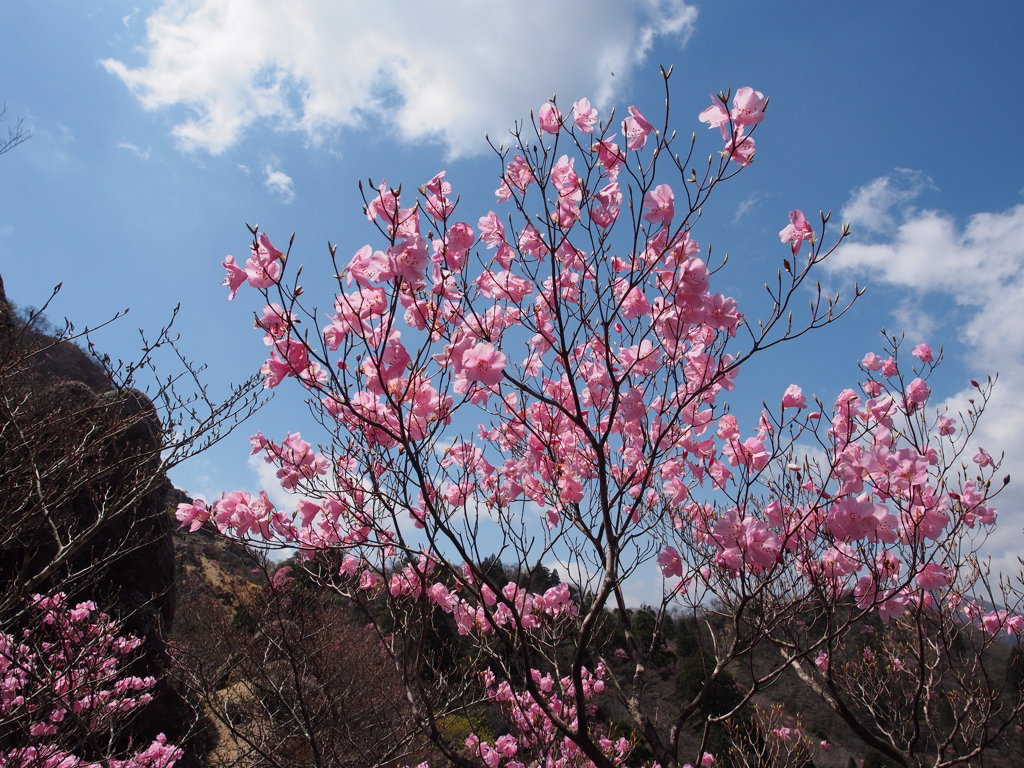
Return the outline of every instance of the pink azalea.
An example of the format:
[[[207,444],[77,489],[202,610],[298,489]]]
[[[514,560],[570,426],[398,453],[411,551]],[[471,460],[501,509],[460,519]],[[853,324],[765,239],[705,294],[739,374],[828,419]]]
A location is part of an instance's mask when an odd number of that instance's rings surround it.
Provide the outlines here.
[[[723,151],[730,161],[735,162],[742,167],[747,167],[752,161],[757,148],[754,139],[750,136],[745,136],[741,133],[742,129],[738,129],[734,135],[727,143]]]
[[[385,253],[380,251],[374,251],[371,246],[365,245],[353,256],[346,271],[348,284],[354,279],[359,286],[368,287],[370,283],[387,281],[394,277],[391,261]]]
[[[425,239],[417,235],[396,243],[387,252],[391,271],[394,277],[398,277],[413,285],[420,283],[424,275],[429,259]]]
[[[630,116],[625,119],[622,124],[622,129],[623,133],[627,139],[627,148],[631,150],[638,150],[642,149],[646,142],[648,136],[653,130],[653,126],[649,123],[641,112],[634,106],[629,106],[628,111]]]
[[[604,167],[609,178],[614,180],[617,177],[619,166],[625,162],[625,157],[619,146],[610,140],[615,136],[611,136],[607,139],[596,142],[593,147],[593,151],[597,152],[599,161]]]
[[[670,545],[666,545],[658,555],[657,560],[658,564],[661,569],[664,578],[682,577],[682,561],[681,557],[676,549]]]
[[[861,365],[867,370],[872,371],[879,371],[882,366],[882,360],[874,352],[870,352],[865,355],[861,361]]]
[[[458,372],[465,376],[468,381],[477,381],[488,386],[497,384],[501,382],[506,362],[506,356],[495,348],[492,344],[484,342],[467,349],[462,355]]]
[[[924,566],[915,578],[915,582],[919,588],[926,590],[936,590],[949,585],[950,581],[949,576],[945,568],[938,564],[932,563]]]
[[[596,109],[592,108],[588,99],[582,98],[573,104],[574,123],[579,130],[588,134],[592,133],[597,120],[597,113]]]
[[[734,124],[740,126],[752,126],[761,122],[764,117],[764,110],[767,104],[767,99],[764,94],[748,86],[737,88],[733,101],[733,107],[730,116]]]
[[[672,188],[666,184],[661,184],[646,193],[643,200],[644,213],[642,218],[666,228],[671,224],[674,213],[674,194]]]
[[[710,128],[719,128],[724,139],[728,139],[728,125],[730,117],[729,113],[725,108],[721,101],[715,96],[709,96],[712,100],[712,105],[701,112],[698,116],[698,121],[708,123]]]
[[[983,448],[980,448],[972,459],[974,463],[978,464],[979,468],[990,467],[994,467],[995,464],[990,454]]]
[[[552,168],[550,175],[552,181],[559,192],[560,196],[571,194],[579,191],[580,181],[578,176],[575,171],[574,166],[575,158],[571,158],[567,155],[561,155]]]
[[[231,255],[227,255],[222,265],[228,272],[221,284],[229,288],[228,300],[233,300],[237,293],[238,288],[246,282],[247,276],[246,271],[236,264],[234,257]]]
[[[194,532],[200,528],[204,523],[210,519],[210,512],[204,500],[200,498],[195,498],[190,504],[186,503],[178,504],[175,516],[181,524],[181,527],[189,526],[189,531]]]
[[[492,210],[478,220],[478,227],[482,241],[491,249],[503,243],[505,235],[503,224],[496,214]]]
[[[782,399],[782,404],[783,408],[791,408],[804,409],[807,407],[806,402],[806,398],[803,394],[800,386],[792,384],[787,387]]]
[[[503,187],[499,187],[499,200],[504,201],[510,199],[513,188],[520,192],[525,191],[527,187],[535,181],[533,171],[529,163],[522,155],[517,153],[507,164],[502,183]]]
[[[517,303],[521,302],[523,298],[534,291],[534,283],[504,270],[496,273],[486,270],[476,280],[481,295],[487,298],[508,300]]]
[[[618,182],[612,182],[600,190],[593,198],[596,205],[592,206],[590,212],[591,218],[599,227],[606,228],[610,227],[617,218],[621,210],[622,194]]]
[[[913,347],[912,354],[924,363],[929,363],[933,361],[933,354],[929,345],[923,343]]]
[[[281,305],[275,302],[264,306],[263,315],[256,322],[256,327],[266,331],[264,343],[270,346],[275,339],[282,338],[296,320],[294,314],[285,311]]]
[[[538,122],[541,129],[550,134],[557,134],[560,130],[562,119],[561,113],[552,102],[547,102],[540,107],[538,114]]]
[[[367,218],[371,222],[378,218],[390,223],[394,223],[399,207],[399,199],[395,191],[388,188],[386,182],[382,181],[378,187],[376,196],[367,204],[365,211]]]
[[[426,196],[426,210],[433,218],[444,221],[449,217],[454,210],[454,205],[450,198],[452,187],[444,178],[446,171],[442,170],[425,184],[422,191]]]
[[[907,385],[906,392],[906,404],[908,410],[915,410],[927,402],[930,395],[930,389],[926,382],[919,378],[915,378]]]
[[[252,248],[250,257],[247,261],[245,270],[247,279],[250,285],[258,289],[268,288],[276,283],[281,277],[284,255],[274,247],[265,233],[260,233],[257,238],[257,244]]]
[[[813,242],[814,233],[804,214],[801,210],[794,210],[789,213],[790,223],[779,232],[780,241],[785,243],[787,242],[791,244],[791,251],[795,257],[799,252],[803,241]]]

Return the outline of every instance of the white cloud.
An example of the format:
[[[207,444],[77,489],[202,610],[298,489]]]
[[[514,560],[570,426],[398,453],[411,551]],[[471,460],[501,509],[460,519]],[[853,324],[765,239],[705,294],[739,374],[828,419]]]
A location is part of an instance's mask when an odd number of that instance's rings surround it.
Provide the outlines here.
[[[922,307],[923,303],[919,297],[907,297],[891,310],[895,328],[899,329],[905,334],[907,339],[915,340],[932,339],[936,328],[936,320],[932,314]]]
[[[129,28],[132,24],[135,18],[139,15],[140,11],[139,7],[134,7],[131,12],[121,17],[121,21],[124,27]]]
[[[927,189],[935,189],[934,182],[920,171],[909,169],[897,168],[892,175],[877,178],[857,189],[843,208],[841,214],[842,221],[850,224],[855,231],[860,230],[872,233],[883,233],[892,229],[895,223],[894,209],[907,205],[923,191]]]
[[[733,224],[737,223],[754,209],[761,202],[762,196],[759,192],[755,192],[742,201],[737,207],[735,214],[733,218]]]
[[[126,150],[130,152],[140,159],[143,160],[149,160],[151,153],[149,146],[144,151],[137,146],[129,142],[122,141],[117,144],[117,148]]]
[[[124,82],[147,110],[182,106],[186,115],[173,129],[181,147],[219,153],[238,142],[249,127],[259,122],[281,130],[299,130],[317,142],[340,128],[362,128],[395,133],[404,141],[438,140],[451,158],[485,151],[484,132],[500,140],[511,125],[556,92],[565,106],[583,95],[605,108],[643,60],[657,36],[671,36],[684,43],[694,27],[697,11],[682,0],[591,1],[583,12],[578,4],[531,0],[481,3],[476,0],[423,0],[417,3],[366,3],[355,0],[299,0],[285,4],[270,0],[164,0],[146,20],[145,62],[138,67],[110,58],[101,64]]]
[[[295,197],[294,185],[291,177],[282,171],[268,164],[264,166],[264,186],[268,189],[276,194],[285,203],[291,203]]]
[[[1024,373],[1024,203],[1000,212],[975,212],[962,227],[949,214],[910,207],[914,195],[890,177],[882,177],[859,189],[844,210],[844,218],[855,215],[884,226],[874,231],[888,231],[888,239],[870,243],[845,244],[828,267],[835,272],[853,273],[870,283],[885,284],[908,290],[910,296],[894,309],[894,321],[914,319],[914,308],[924,303],[948,316],[951,306],[961,313],[958,354],[972,375],[979,379],[998,372],[998,381],[974,440],[995,455],[1005,451],[1006,459],[1001,471],[1018,479],[994,504],[1001,511],[999,524],[989,544],[994,553],[1003,554],[1020,547],[1024,516]],[[966,386],[946,402],[952,411],[964,410],[977,391]],[[907,331],[924,332],[932,330],[933,317],[925,315]],[[908,337],[908,342],[937,341],[916,336]]]

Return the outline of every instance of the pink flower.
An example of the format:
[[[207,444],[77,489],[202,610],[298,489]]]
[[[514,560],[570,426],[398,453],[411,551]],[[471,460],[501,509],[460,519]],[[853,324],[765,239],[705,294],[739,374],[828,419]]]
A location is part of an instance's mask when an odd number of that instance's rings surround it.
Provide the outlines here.
[[[980,448],[972,459],[974,463],[978,464],[979,468],[990,467],[994,467],[995,464],[990,454],[984,448]]]
[[[645,212],[642,217],[654,224],[660,224],[663,228],[669,226],[674,215],[674,194],[672,188],[666,184],[662,184],[644,194],[643,205]]]
[[[723,152],[732,162],[735,162],[742,167],[747,167],[752,161],[757,148],[754,139],[750,136],[744,136],[741,131],[743,129],[738,129],[734,135],[727,143]]]
[[[981,620],[981,626],[984,631],[992,636],[996,635],[1005,624],[1007,613],[1006,611],[992,611],[984,614]]]
[[[178,504],[175,516],[181,524],[181,527],[189,526],[189,531],[194,532],[200,528],[210,517],[210,512],[204,500],[200,498],[196,498],[189,504],[184,503]]]
[[[734,124],[740,126],[752,126],[761,122],[764,117],[764,110],[767,104],[767,99],[764,94],[748,86],[738,88],[733,100],[733,107],[730,115]]]
[[[806,402],[806,397],[803,395],[802,390],[798,385],[793,384],[788,386],[782,398],[782,404],[783,408],[791,408],[804,409],[807,407]]]
[[[724,140],[729,138],[728,126],[731,121],[735,127],[754,126],[763,120],[767,99],[764,94],[748,86],[737,88],[733,101],[732,111],[727,111],[723,102],[719,97],[711,95],[712,105],[701,112],[698,117],[699,121],[708,123],[710,128],[719,128]]]
[[[273,344],[274,339],[279,339],[286,335],[288,330],[296,320],[293,313],[285,311],[280,304],[275,302],[264,306],[262,317],[256,320],[256,327],[266,331],[264,343],[269,346]]]
[[[506,167],[506,171],[503,177],[504,182],[509,189],[509,198],[511,195],[511,187],[521,192],[535,181],[532,169],[528,161],[520,154],[515,154],[512,160],[509,161]]]
[[[613,180],[617,178],[619,166],[625,162],[624,154],[617,144],[611,141],[614,135],[603,141],[596,142],[593,147],[593,151],[597,152],[599,161],[605,168],[606,173],[609,178]]]
[[[617,218],[621,209],[622,195],[619,182],[612,182],[600,190],[594,197],[594,203],[590,209],[591,218],[599,227],[606,228],[611,226]]]
[[[645,144],[648,136],[654,128],[635,106],[629,106],[628,111],[630,116],[623,121],[622,126],[623,132],[627,139],[627,148],[631,150],[640,150]]]
[[[467,349],[462,355],[458,373],[464,376],[469,381],[477,381],[489,386],[500,383],[506,363],[506,356],[495,348],[492,344],[484,342]]]
[[[949,576],[945,568],[938,564],[932,563],[923,567],[920,572],[916,575],[915,580],[918,587],[925,590],[935,590],[949,585],[950,581]]]
[[[933,361],[933,354],[929,345],[923,343],[913,347],[912,354],[924,363],[929,363]]]
[[[491,249],[503,243],[504,243],[505,233],[503,225],[501,221],[493,211],[489,211],[485,216],[481,217],[478,221],[478,227],[482,241]]]
[[[593,132],[593,128],[597,121],[597,113],[596,109],[592,108],[588,99],[583,98],[573,104],[574,123],[579,130],[589,134]]]
[[[677,549],[667,544],[658,555],[657,560],[658,564],[661,569],[664,578],[682,577],[682,561]]]
[[[906,386],[906,406],[908,411],[914,411],[927,402],[930,395],[930,389],[925,381],[919,378],[915,378]]]
[[[550,134],[557,134],[561,126],[562,118],[561,113],[552,102],[547,102],[540,107],[538,114],[538,122],[541,129]]]
[[[227,272],[222,284],[229,288],[228,300],[233,300],[237,293],[238,288],[246,281],[247,277],[246,271],[237,265],[232,255],[227,255],[221,265],[226,268]]]
[[[874,352],[868,352],[861,361],[861,365],[867,370],[872,371],[879,371],[882,366],[882,361]]]
[[[781,242],[787,242],[791,244],[791,251],[795,257],[799,252],[803,241],[813,242],[813,231],[804,214],[801,210],[794,210],[789,213],[790,224],[781,230],[779,234]]]
[[[350,262],[346,271],[346,279],[348,284],[354,279],[361,287],[369,287],[370,283],[387,281],[394,277],[391,267],[391,262],[385,253],[381,251],[374,251],[369,245],[365,245],[355,254]]]
[[[718,98],[714,96],[709,96],[712,100],[712,105],[700,113],[698,117],[699,121],[708,123],[710,128],[719,128],[722,134],[723,139],[728,138],[728,132],[727,127],[730,117],[728,112]]]
[[[247,279],[250,285],[259,289],[268,288],[277,282],[281,275],[284,255],[274,247],[265,233],[260,233],[257,238],[257,243],[251,250],[251,257],[247,260],[245,270]]]

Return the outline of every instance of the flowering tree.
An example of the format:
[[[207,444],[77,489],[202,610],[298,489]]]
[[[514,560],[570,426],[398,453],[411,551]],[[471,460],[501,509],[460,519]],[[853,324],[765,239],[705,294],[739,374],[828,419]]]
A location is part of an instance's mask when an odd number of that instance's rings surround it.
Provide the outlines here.
[[[332,314],[305,307],[292,256],[256,229],[248,261],[225,260],[229,298],[248,285],[265,299],[255,321],[271,354],[261,370],[268,389],[294,378],[325,431],[318,447],[294,433],[279,440],[253,435],[253,450],[275,465],[282,487],[302,494],[294,510],[276,510],[267,497],[238,491],[178,508],[180,521],[196,528],[209,520],[229,535],[298,548],[310,571],[326,586],[362,606],[404,681],[418,724],[451,763],[467,766],[622,766],[641,741],[661,767],[712,761],[704,731],[687,729],[708,691],[734,666],[765,645],[777,649],[769,668],[749,666],[737,704],[707,720],[725,722],[784,673],[794,670],[869,744],[900,763],[946,765],[970,759],[1019,718],[1022,705],[959,679],[935,678],[949,632],[976,638],[979,655],[998,633],[1022,631],[1010,594],[995,595],[974,554],[995,515],[990,506],[998,463],[981,450],[969,466],[960,463],[991,386],[981,384],[972,411],[961,416],[929,411],[929,378],[939,360],[925,344],[904,360],[898,340],[861,361],[867,380],[840,393],[830,411],[794,386],[772,395],[749,426],[730,411],[727,400],[745,363],[771,348],[835,321],[851,304],[822,294],[812,275],[848,232],[828,240],[828,215],[814,226],[797,210],[781,233],[781,268],[766,286],[769,301],[761,320],[742,313],[735,300],[713,290],[713,276],[726,266],[695,240],[701,210],[717,186],[751,164],[768,99],[746,86],[714,98],[698,119],[721,133],[720,151],[701,163],[696,134],[686,143],[668,128],[668,99],[660,129],[636,107],[601,120],[585,98],[564,114],[550,101],[502,147],[496,209],[467,215],[443,170],[412,195],[384,184],[364,190],[365,214],[382,238],[346,259],[330,248],[337,286]],[[656,631],[643,642],[633,626],[624,591],[629,577],[650,572],[656,562],[663,580],[657,615],[683,607],[710,621],[719,612],[704,685],[676,711],[666,714],[648,706],[650,660],[661,644]],[[888,726],[841,656],[854,623],[876,616],[917,636],[916,651],[898,654],[912,698],[909,730]],[[534,563],[556,563],[574,581],[537,592],[483,563],[494,550],[513,572],[527,573]],[[453,673],[428,652],[431,637],[452,625],[472,662]],[[619,624],[630,673],[616,675],[597,643],[609,622]],[[451,722],[501,710],[504,732],[455,738]],[[626,715],[630,736],[616,736],[596,707],[610,700]],[[968,723],[977,699],[1002,702]],[[807,314],[793,314],[794,301],[809,294]]]
[[[70,606],[63,592],[49,597],[35,595],[28,608],[35,621],[18,636],[0,632],[0,764],[12,768],[170,768],[183,753],[160,735],[142,750],[123,743],[123,725],[136,709],[149,703],[156,679],[128,674],[124,668],[143,642],[137,638],[122,636],[118,625],[89,601]]]

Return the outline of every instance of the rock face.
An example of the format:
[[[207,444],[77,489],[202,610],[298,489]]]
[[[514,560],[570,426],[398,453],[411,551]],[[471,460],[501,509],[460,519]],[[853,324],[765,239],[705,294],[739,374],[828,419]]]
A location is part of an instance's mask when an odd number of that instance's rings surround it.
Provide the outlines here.
[[[73,600],[90,599],[122,621],[126,632],[144,639],[143,652],[130,673],[164,679],[169,662],[166,640],[174,615],[174,558],[171,521],[166,511],[170,484],[159,468],[163,431],[153,404],[141,391],[114,387],[97,364],[77,346],[22,327],[6,297],[0,280],[0,596],[0,626],[12,625],[28,595],[64,591]],[[182,723],[181,701],[163,681],[152,702],[133,723],[131,737],[138,742],[162,731],[175,740],[175,721]]]

